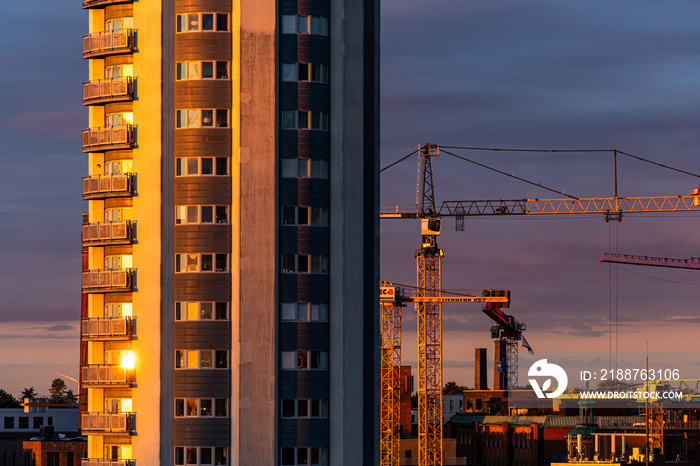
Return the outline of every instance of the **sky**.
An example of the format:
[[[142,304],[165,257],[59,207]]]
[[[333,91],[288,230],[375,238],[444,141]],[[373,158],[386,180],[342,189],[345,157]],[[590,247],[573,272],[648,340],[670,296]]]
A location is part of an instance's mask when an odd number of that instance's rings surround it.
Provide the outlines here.
[[[554,149],[617,149],[694,173],[700,173],[697,151],[700,144],[700,4],[692,0],[529,0],[432,0],[386,0],[382,1],[381,61],[381,166],[387,166],[428,141],[447,146]],[[87,32],[87,14],[75,0],[33,0],[0,4],[0,161],[0,387],[16,395],[30,385],[45,394],[57,372],[77,379],[80,291],[80,222],[87,203],[81,200],[80,183],[88,162],[80,147],[80,131],[87,123],[87,111],[81,104],[81,83],[87,78],[87,64],[81,58],[81,36]],[[511,314],[529,326],[525,334],[536,355],[521,354],[521,380],[525,380],[527,367],[540,358],[564,361],[572,371],[609,365],[611,344],[617,343],[619,368],[637,364],[648,342],[651,363],[678,365],[684,378],[698,377],[698,349],[700,275],[694,271],[622,266],[617,273],[595,259],[612,248],[624,253],[681,258],[697,255],[697,214],[626,215],[621,224],[605,223],[600,216],[574,216],[467,218],[465,232],[455,232],[452,219],[445,219],[439,244],[445,252],[443,282],[446,288],[508,288],[512,294]],[[451,151],[482,163],[578,197],[607,197],[614,193],[613,164],[609,153],[586,154]],[[434,164],[437,200],[549,198],[558,195],[443,155]],[[493,358],[488,319],[476,304],[444,306],[444,379],[472,385],[474,347],[486,347]],[[417,221],[381,220],[381,279],[415,284],[414,252],[420,241]],[[679,195],[700,184],[699,179],[620,157],[617,164],[620,196]],[[415,204],[416,158],[411,158],[381,173],[381,204]],[[410,306],[404,313],[403,361],[416,362],[415,319]],[[617,332],[611,333],[611,316],[617,314]]]

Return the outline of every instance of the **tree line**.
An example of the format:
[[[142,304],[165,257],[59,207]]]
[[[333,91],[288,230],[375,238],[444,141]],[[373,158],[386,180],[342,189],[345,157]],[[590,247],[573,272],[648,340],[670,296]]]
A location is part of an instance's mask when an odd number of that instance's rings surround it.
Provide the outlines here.
[[[0,389],[0,408],[21,408],[21,403],[26,398],[34,398],[39,396],[33,386],[28,388],[24,388],[20,396],[16,398],[4,389]],[[61,400],[72,401],[74,400],[75,396],[72,390],[67,388],[67,386],[64,380],[60,378],[57,378],[53,380],[49,389],[49,399],[57,401]]]

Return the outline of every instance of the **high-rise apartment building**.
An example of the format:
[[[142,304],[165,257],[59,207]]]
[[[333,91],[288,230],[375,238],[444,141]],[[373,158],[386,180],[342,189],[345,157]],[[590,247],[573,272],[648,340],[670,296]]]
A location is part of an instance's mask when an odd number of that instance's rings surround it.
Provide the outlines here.
[[[89,15],[89,33],[83,39],[83,55],[89,62],[89,76],[83,87],[83,103],[89,108],[89,127],[83,131],[83,151],[88,154],[88,175],[83,178],[83,198],[89,201],[89,212],[83,224],[83,243],[88,253],[82,284],[87,300],[81,335],[87,344],[81,363],[82,390],[88,393],[81,429],[89,437],[87,466],[221,465],[373,465],[378,457],[378,38],[378,0],[82,0]]]

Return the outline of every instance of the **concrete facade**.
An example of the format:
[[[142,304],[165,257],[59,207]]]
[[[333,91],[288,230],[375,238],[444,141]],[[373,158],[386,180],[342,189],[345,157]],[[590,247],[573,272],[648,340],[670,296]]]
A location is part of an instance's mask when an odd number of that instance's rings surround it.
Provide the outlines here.
[[[88,127],[83,132],[83,150],[88,156],[88,174],[83,180],[83,198],[88,201],[88,213],[83,221],[83,245],[87,252],[83,276],[82,391],[88,391],[87,407],[81,418],[83,433],[88,436],[88,465],[106,458],[119,466],[162,464],[289,465],[293,464],[374,465],[378,459],[379,325],[378,298],[378,82],[379,1],[371,0],[174,0],[158,2],[123,0],[82,0],[89,17],[89,30],[83,41],[83,57],[89,60],[89,79],[83,86],[83,102],[89,109]]]

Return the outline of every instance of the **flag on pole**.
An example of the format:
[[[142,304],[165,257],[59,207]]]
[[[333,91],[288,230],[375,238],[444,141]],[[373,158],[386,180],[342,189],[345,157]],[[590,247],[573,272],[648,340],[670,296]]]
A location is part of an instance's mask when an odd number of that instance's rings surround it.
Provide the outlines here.
[[[524,335],[521,334],[522,338],[522,346],[528,350],[529,354],[533,355],[534,353],[534,351],[529,344],[525,338]]]

